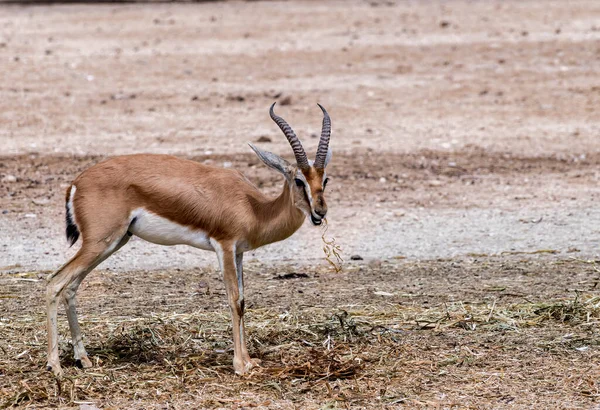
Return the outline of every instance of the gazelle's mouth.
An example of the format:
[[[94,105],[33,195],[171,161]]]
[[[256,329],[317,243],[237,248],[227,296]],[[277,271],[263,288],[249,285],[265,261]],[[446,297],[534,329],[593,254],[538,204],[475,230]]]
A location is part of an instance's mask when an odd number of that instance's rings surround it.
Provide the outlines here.
[[[322,218],[316,218],[311,212],[310,218],[312,223],[316,226],[321,225],[322,221]]]

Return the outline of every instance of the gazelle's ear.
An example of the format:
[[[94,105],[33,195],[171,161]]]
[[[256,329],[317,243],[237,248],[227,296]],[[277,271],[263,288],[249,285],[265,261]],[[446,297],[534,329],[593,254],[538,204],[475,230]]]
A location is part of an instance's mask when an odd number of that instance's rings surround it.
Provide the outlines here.
[[[290,163],[277,155],[267,151],[262,150],[250,143],[248,144],[253,150],[261,161],[271,168],[283,174],[287,180],[291,178],[290,174],[292,170],[292,167]]]

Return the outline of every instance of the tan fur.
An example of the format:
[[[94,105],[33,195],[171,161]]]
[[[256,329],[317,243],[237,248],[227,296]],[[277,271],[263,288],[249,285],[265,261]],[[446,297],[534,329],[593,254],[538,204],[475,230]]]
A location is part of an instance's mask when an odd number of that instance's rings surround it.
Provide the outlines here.
[[[61,370],[58,355],[57,314],[58,299],[62,299],[67,307],[67,314],[72,335],[76,362],[83,367],[92,366],[83,346],[76,313],[75,295],[79,285],[90,271],[126,243],[129,239],[128,230],[134,210],[141,208],[184,227],[205,232],[217,251],[221,250],[220,261],[232,313],[234,348],[234,367],[237,373],[244,373],[257,363],[249,357],[246,347],[243,322],[244,304],[243,299],[242,252],[287,238],[301,226],[305,219],[305,212],[310,214],[311,206],[305,199],[303,190],[285,182],[280,195],[273,199],[266,197],[238,171],[218,168],[166,155],[137,154],[113,158],[87,169],[72,182],[76,189],[73,199],[72,213],[82,239],[82,248],[70,261],[50,277],[47,289],[48,317],[48,368],[60,376]],[[323,195],[323,182],[324,170],[311,167],[302,171],[310,187],[315,212],[324,217],[327,208]],[[65,198],[69,201],[71,188]]]
[[[330,157],[329,144],[331,125],[329,116],[324,108],[319,105],[324,115],[322,132],[315,162],[319,168],[310,165],[300,142],[285,120],[273,113],[274,102],[270,109],[270,115],[284,133],[294,151],[297,163],[293,165],[274,154],[250,145],[257,155],[265,164],[284,175],[286,181],[279,196],[274,199],[267,198],[238,171],[217,168],[170,156],[143,154],[117,157],[93,166],[77,177],[67,192],[67,235],[74,240],[78,239],[73,223],[82,239],[82,245],[75,256],[49,278],[47,288],[48,368],[58,376],[62,374],[58,353],[57,312],[59,299],[64,302],[72,338],[76,365],[89,368],[92,364],[84,348],[76,311],[76,293],[80,284],[95,267],[127,243],[132,234],[166,245],[184,243],[216,252],[222,272],[232,316],[234,352],[233,365],[236,373],[243,374],[258,363],[256,359],[251,359],[246,348],[243,316],[244,308],[243,252],[289,237],[302,225],[306,213],[315,225],[319,225],[327,212],[324,191],[325,165]]]
[[[77,188],[74,200],[74,213],[84,240],[97,234],[95,226],[110,226],[117,223],[124,224],[133,210],[137,208],[144,208],[173,222],[206,232],[209,236],[219,241],[226,240],[234,242],[248,238],[252,249],[288,237],[300,227],[305,218],[293,204],[286,184],[280,196],[274,200],[266,197],[238,171],[218,168],[166,155],[138,154],[114,158],[98,164],[83,172],[73,183]],[[107,208],[112,211],[104,212]]]

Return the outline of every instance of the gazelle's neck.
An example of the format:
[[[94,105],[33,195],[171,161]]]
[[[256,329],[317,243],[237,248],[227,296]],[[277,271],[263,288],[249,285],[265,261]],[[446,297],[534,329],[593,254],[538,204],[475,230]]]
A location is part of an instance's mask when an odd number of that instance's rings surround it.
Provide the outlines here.
[[[285,239],[291,235],[300,228],[305,219],[304,213],[294,205],[290,186],[286,180],[281,193],[277,198],[273,199],[261,198],[252,204],[256,218],[257,224],[255,231],[250,239],[250,245],[254,248]]]

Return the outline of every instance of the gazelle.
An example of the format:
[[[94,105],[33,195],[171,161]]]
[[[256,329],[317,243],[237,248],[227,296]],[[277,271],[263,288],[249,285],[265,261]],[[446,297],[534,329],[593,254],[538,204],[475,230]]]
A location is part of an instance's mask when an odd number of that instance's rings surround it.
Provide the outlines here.
[[[198,248],[216,252],[224,280],[232,317],[234,350],[233,366],[236,373],[243,374],[257,364],[258,360],[250,358],[246,347],[244,324],[244,285],[242,265],[244,252],[287,238],[300,228],[307,215],[314,225],[320,225],[327,212],[324,192],[327,181],[325,169],[331,157],[329,146],[331,127],[329,113],[319,104],[324,116],[315,162],[309,161],[300,141],[286,121],[274,113],[275,102],[270,108],[270,116],[283,132],[294,152],[296,164],[249,144],[258,157],[268,166],[282,174],[285,178],[281,194],[275,199],[266,197],[239,171],[218,168],[166,155],[139,154],[116,157],[92,166],[79,175],[66,192],[66,235],[72,246],[82,236],[82,245],[77,254],[50,277],[47,286],[48,369],[58,376],[62,375],[58,352],[57,309],[60,298],[65,304],[77,366],[86,368],[93,366],[84,347],[76,312],[76,292],[82,281],[94,268],[127,243],[132,235],[163,245],[185,244]]]

